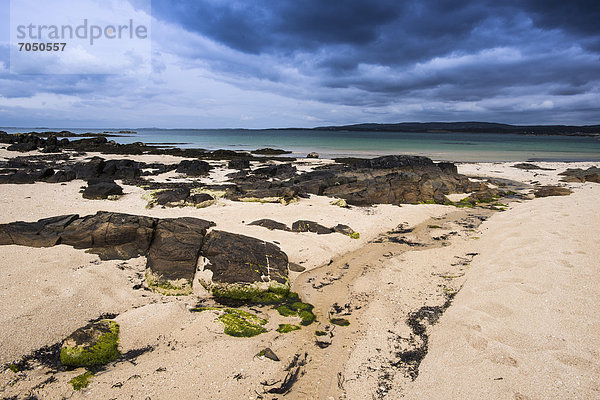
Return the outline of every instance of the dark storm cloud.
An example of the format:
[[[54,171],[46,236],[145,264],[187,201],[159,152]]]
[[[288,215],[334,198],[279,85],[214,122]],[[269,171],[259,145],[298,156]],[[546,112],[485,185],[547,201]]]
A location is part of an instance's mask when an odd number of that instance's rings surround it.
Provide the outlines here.
[[[316,99],[351,105],[381,105],[395,101],[400,96],[426,90],[451,100],[461,97],[479,99],[505,93],[507,88],[530,87],[549,85],[547,93],[581,93],[598,84],[599,57],[594,49],[600,39],[600,3],[592,1],[459,1],[455,0],[397,1],[388,0],[329,2],[314,0],[273,2],[268,0],[219,2],[212,0],[195,1],[154,2],[154,11],[161,17],[179,23],[189,31],[196,32],[243,54],[270,56],[280,65],[288,65],[333,92],[314,90]],[[273,65],[247,63],[241,56],[238,60],[209,60],[220,72],[251,76],[276,82],[285,81],[285,77],[274,72]],[[488,49],[509,48],[521,53],[517,60],[507,62],[484,56],[461,65],[415,73],[417,69],[437,59],[459,58],[463,55],[484,55]],[[347,96],[334,90],[350,88],[364,92],[359,99],[354,92]],[[590,56],[570,59],[573,47]],[[361,66],[383,67],[367,73]]]

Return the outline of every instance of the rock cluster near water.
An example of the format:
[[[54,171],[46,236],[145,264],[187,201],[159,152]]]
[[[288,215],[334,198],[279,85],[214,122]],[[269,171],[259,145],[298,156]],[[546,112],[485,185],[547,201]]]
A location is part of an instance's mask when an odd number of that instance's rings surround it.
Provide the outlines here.
[[[600,183],[600,168],[596,167],[591,167],[586,170],[580,169],[568,169],[558,175],[565,176],[561,181],[570,182],[591,182]]]
[[[159,287],[173,281],[183,280],[189,282],[193,281],[199,257],[205,258],[204,269],[212,271],[212,281],[216,284],[240,283],[244,284],[263,283],[273,283],[286,284],[288,276],[288,259],[286,254],[275,245],[255,238],[216,230],[208,231],[215,224],[209,221],[188,217],[164,219],[110,212],[98,212],[97,214],[81,217],[75,214],[42,219],[35,222],[17,222],[0,225],[0,245],[19,245],[33,247],[48,247],[65,244],[96,254],[102,259],[128,259],[140,256],[147,256],[147,267]]]

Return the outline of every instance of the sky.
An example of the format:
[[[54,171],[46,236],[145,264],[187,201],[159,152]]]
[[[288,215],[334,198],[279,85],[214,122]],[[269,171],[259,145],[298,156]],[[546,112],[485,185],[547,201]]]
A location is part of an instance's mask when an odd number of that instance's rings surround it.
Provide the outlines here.
[[[416,121],[482,121],[518,124],[600,124],[600,5],[599,1],[531,0],[433,0],[413,1],[391,0],[154,0],[149,10],[143,0],[117,1],[151,19],[151,53],[146,63],[131,61],[114,73],[48,73],[28,74],[11,72],[11,8],[20,0],[0,0],[0,126],[72,128],[83,127],[108,128],[230,128],[309,127],[370,122],[385,123]],[[102,0],[102,7],[108,8],[118,0]],[[56,19],[69,10],[53,8]],[[102,56],[107,63],[113,57]]]

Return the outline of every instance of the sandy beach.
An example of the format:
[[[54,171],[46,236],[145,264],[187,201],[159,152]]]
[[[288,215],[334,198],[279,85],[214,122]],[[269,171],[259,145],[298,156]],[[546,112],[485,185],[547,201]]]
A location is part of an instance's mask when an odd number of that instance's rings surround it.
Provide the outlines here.
[[[317,321],[289,334],[276,332],[279,324],[299,323],[299,317],[284,317],[272,307],[255,305],[241,307],[267,320],[264,333],[247,339],[225,335],[217,310],[189,312],[210,298],[210,292],[194,281],[193,295],[169,297],[147,289],[145,256],[122,260],[102,260],[96,255],[64,244],[39,248],[12,245],[0,246],[0,398],[89,399],[103,398],[128,399],[402,399],[495,399],[600,398],[600,318],[597,313],[600,291],[595,283],[600,277],[600,214],[597,202],[600,192],[600,183],[560,182],[566,168],[586,169],[598,163],[539,162],[540,171],[514,168],[514,163],[458,163],[458,172],[474,181],[491,178],[518,182],[525,197],[507,199],[497,208],[487,206],[463,208],[438,204],[383,204],[345,208],[330,204],[336,198],[312,194],[288,204],[235,201],[219,197],[210,207],[147,207],[146,189],[117,180],[125,193],[116,200],[87,200],[79,192],[86,183],[78,179],[62,183],[0,184],[0,225],[69,214],[90,215],[104,211],[164,218],[193,217],[215,222],[217,229],[256,238],[276,245],[304,272],[289,272],[290,287],[306,303],[313,304]],[[40,349],[60,343],[78,328],[103,315],[110,315],[120,326],[119,351],[127,356],[95,372],[87,387],[76,391],[68,381],[86,371],[82,368],[66,369],[33,361],[29,370],[9,367]],[[356,239],[340,233],[323,234],[268,229],[248,223],[266,218],[291,226],[296,220],[310,220],[329,228],[342,223],[361,235]],[[203,178],[189,178],[172,171],[149,178],[155,182],[221,184],[232,171],[221,161],[209,161],[214,168]],[[126,156],[89,153],[80,159],[99,156],[107,160],[126,158],[147,163],[179,163],[182,157],[147,155]],[[572,189],[571,195],[536,198],[529,192],[542,185],[556,185]],[[318,170],[332,160],[296,160],[299,172]],[[292,371],[298,376],[286,393],[269,390],[280,387]],[[259,353],[269,347],[281,361],[274,361]],[[2,145],[0,161],[16,157]],[[330,318],[343,318],[350,323],[345,327],[331,323]],[[457,202],[469,193],[456,193],[447,197]]]

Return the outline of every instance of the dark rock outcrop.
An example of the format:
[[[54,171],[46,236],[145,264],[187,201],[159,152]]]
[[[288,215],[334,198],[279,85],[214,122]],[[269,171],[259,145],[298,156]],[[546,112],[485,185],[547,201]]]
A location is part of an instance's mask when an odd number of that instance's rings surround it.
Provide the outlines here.
[[[160,205],[172,207],[177,206],[183,204],[190,194],[190,190],[186,188],[177,188],[175,189],[162,191],[156,195],[156,202]]]
[[[288,231],[289,229],[286,224],[269,219],[262,219],[251,222],[247,225],[251,225],[260,226],[271,230],[277,230]]]
[[[204,268],[213,272],[213,282],[219,284],[287,283],[288,271],[288,259],[286,254],[275,245],[255,238],[221,231],[206,232],[214,223],[209,221],[188,217],[169,219],[160,219],[119,213],[99,212],[81,218],[75,214],[42,219],[35,222],[16,222],[8,224],[0,224],[0,245],[19,245],[35,247],[48,247],[60,244],[66,244],[99,255],[101,259],[126,259],[147,255],[147,266],[154,286],[162,289],[169,288],[171,282],[182,280],[192,282],[200,255],[204,256],[209,262]]]
[[[208,228],[215,225],[211,221],[188,217],[173,219],[160,219],[156,226],[153,240],[148,253],[147,266],[156,275],[164,279],[173,280],[182,279],[192,280],[194,276],[200,251]]]
[[[88,185],[83,192],[83,198],[94,200],[106,199],[110,196],[118,196],[123,195],[122,187],[117,184],[113,181],[95,180],[89,180]]]
[[[570,182],[589,182],[600,183],[600,168],[596,167],[591,167],[586,170],[580,169],[569,169],[559,174],[565,177],[561,181]]]
[[[118,213],[105,212],[101,211],[96,214],[77,219],[68,225],[60,235],[61,243],[82,249],[89,249],[88,252],[98,254],[102,260],[115,259],[128,259],[147,254],[157,221],[155,218]]]
[[[292,231],[297,232],[311,232],[319,234],[328,234],[333,232],[332,228],[328,228],[315,222],[306,220],[295,221],[292,225]]]
[[[199,160],[182,160],[175,171],[190,176],[194,176],[194,177],[207,175],[211,168],[207,162]]]
[[[317,159],[319,158],[319,154],[315,152],[311,152],[307,154],[306,158],[312,158]]]
[[[228,162],[228,168],[233,169],[241,170],[250,168],[250,161],[246,158],[234,158]]]
[[[50,247],[59,244],[61,240],[61,235],[65,228],[79,217],[77,214],[65,215],[42,219],[36,222],[25,222],[19,221],[8,224],[0,224],[0,245],[9,245],[13,244],[17,245],[33,247]]]
[[[238,283],[277,282],[285,285],[287,277],[288,261],[287,255],[274,244],[250,237],[221,231],[213,230],[205,237],[205,241],[201,251],[202,255],[208,259],[208,263],[204,268],[213,271],[212,281],[216,283]]]

